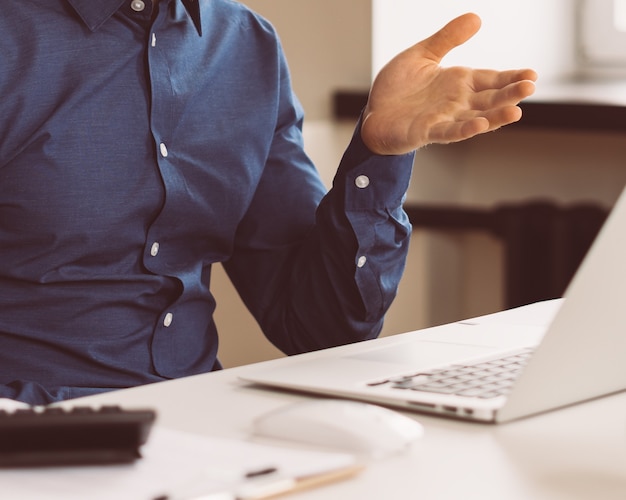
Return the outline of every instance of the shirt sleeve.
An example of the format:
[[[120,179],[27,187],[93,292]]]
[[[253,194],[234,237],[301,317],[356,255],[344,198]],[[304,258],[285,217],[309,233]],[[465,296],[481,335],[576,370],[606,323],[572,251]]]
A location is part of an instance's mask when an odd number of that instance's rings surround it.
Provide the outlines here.
[[[301,132],[301,112],[295,104],[293,120],[288,126],[277,129],[271,153],[251,207],[238,229],[235,249],[225,268],[245,303],[270,341],[285,353],[294,354],[374,338],[381,332],[384,316],[396,294],[405,264],[411,227],[402,206],[410,179],[414,155],[378,156],[370,152],[360,139],[360,123],[340,164],[331,189],[326,194],[318,173],[304,153]]]
[[[317,171],[305,153],[302,132],[303,111],[292,91],[288,70],[282,58],[276,126],[262,174],[247,212],[238,226],[231,256],[224,266],[238,292],[270,341],[286,354],[294,354],[374,338],[381,332],[384,316],[396,294],[405,264],[411,228],[402,206],[410,180],[414,155],[390,156],[375,155],[361,142],[360,121],[341,161],[331,189],[327,193]]]

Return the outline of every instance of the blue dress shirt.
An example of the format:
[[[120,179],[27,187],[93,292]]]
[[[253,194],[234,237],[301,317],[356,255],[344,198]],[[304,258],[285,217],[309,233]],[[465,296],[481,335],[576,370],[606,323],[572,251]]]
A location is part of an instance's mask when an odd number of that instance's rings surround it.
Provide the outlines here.
[[[395,292],[404,267],[410,228],[401,204],[409,184],[413,155],[386,157],[373,155],[362,143],[357,129],[328,194],[303,149],[301,132],[302,110],[291,90],[290,79],[278,38],[269,23],[240,4],[227,0],[161,0],[154,13],[151,0],[33,0],[11,3],[0,18],[0,396],[42,403],[220,369],[210,281],[212,263],[222,262],[242,298],[270,340],[287,355],[376,337]]]

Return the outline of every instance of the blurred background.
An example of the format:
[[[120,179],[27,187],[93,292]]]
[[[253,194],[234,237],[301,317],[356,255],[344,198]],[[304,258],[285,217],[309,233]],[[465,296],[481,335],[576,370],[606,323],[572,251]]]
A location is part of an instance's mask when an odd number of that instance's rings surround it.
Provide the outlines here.
[[[576,228],[589,227],[583,235],[587,240],[619,194],[626,181],[626,140],[626,0],[528,0],[518,3],[484,0],[430,2],[419,0],[243,0],[245,4],[271,21],[278,31],[290,65],[295,90],[304,107],[307,117],[304,130],[306,150],[315,162],[327,187],[353,131],[357,116],[337,112],[337,94],[346,98],[352,109],[364,100],[373,77],[395,53],[432,34],[450,19],[467,11],[477,12],[484,21],[479,35],[444,59],[444,64],[497,68],[532,67],[540,73],[536,95],[524,107],[524,117],[521,123],[460,144],[428,147],[418,151],[406,206],[414,225],[409,261],[397,298],[386,319],[383,335],[391,335],[497,311],[520,303],[560,296],[569,276],[562,270],[564,261],[575,267],[577,255],[567,256]],[[218,301],[216,316],[220,333],[220,360],[229,367],[281,356],[264,338],[220,267],[216,267],[213,288]],[[558,275],[557,285],[545,285],[554,275]],[[585,217],[569,217],[574,208]],[[511,231],[512,222],[526,229]],[[529,258],[537,253],[542,265]],[[584,243],[573,254],[584,252]]]

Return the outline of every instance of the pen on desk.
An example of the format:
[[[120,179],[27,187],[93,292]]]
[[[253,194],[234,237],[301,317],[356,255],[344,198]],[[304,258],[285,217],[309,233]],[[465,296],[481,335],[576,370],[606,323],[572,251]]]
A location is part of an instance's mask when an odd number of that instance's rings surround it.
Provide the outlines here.
[[[250,471],[245,474],[245,478],[249,478],[248,479],[266,475],[274,473],[275,473],[279,470],[275,467],[267,467],[260,469],[256,470],[252,470]]]
[[[245,484],[235,491],[234,500],[262,500],[276,497],[280,495],[297,491],[303,490],[344,479],[354,475],[363,470],[364,465],[360,464],[356,464],[347,467],[318,474],[287,478],[280,476],[266,480]],[[196,500],[206,500],[204,499],[193,499]]]
[[[172,495],[163,495],[152,500],[262,500],[276,497],[284,494],[314,487],[340,480],[354,475],[363,470],[364,464],[355,464],[346,467],[317,474],[294,477],[287,477],[280,474],[278,469],[270,467],[248,472],[244,477],[242,482],[235,484],[230,488],[205,494],[201,493],[182,495],[178,492]]]

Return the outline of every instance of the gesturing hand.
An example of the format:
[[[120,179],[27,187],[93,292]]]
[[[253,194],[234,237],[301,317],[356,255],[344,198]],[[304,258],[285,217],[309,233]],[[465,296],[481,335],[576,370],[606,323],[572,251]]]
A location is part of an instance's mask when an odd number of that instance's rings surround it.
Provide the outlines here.
[[[454,48],[464,43],[479,30],[481,22],[479,17],[470,13],[454,19],[436,33],[399,54],[384,67],[374,81],[364,113],[361,133],[365,144],[376,154],[404,154],[428,144],[458,142],[516,121],[521,118],[521,111],[517,104],[534,92],[536,73],[529,69],[502,71],[456,67],[445,68],[440,66],[441,59]]]

